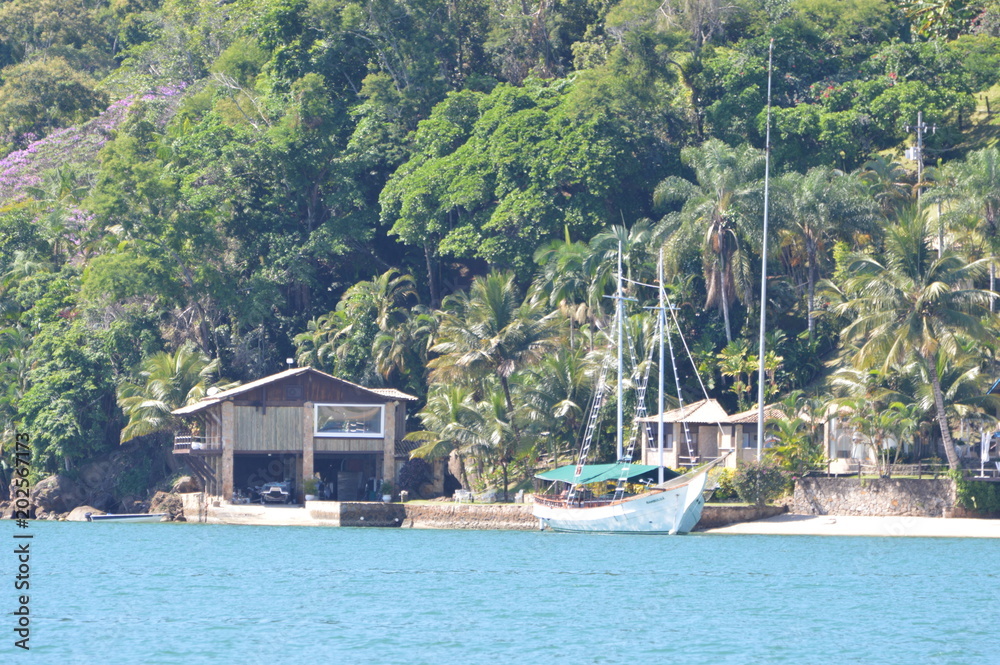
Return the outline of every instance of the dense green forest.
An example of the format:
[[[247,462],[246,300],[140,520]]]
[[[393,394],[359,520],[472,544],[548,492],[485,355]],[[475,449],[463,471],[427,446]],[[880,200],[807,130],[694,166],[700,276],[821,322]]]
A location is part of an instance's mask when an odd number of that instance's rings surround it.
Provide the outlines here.
[[[999,414],[986,392],[996,375],[995,256],[1000,244],[1000,124],[1000,2],[940,0],[3,0],[0,7],[0,345],[2,444],[9,449],[15,430],[31,433],[38,471],[69,471],[133,438],[171,429],[170,411],[218,383],[251,380],[283,369],[286,356],[364,385],[397,387],[419,397],[410,429],[420,429],[418,454],[440,456],[457,449],[485,483],[521,478],[538,460],[573,446],[603,353],[618,246],[630,279],[653,283],[662,249],[668,291],[707,388],[732,411],[756,398],[755,334],[759,322],[768,46],[774,54],[770,211],[768,396],[797,412],[835,398],[849,404],[876,446],[888,434],[944,442],[937,453],[957,465],[952,439]],[[635,289],[627,323],[641,359],[653,337],[652,294]],[[794,466],[817,455],[808,422],[782,423],[783,462]],[[922,175],[903,151],[915,144],[918,112],[926,124]],[[695,372],[681,367],[686,400],[701,398]]]

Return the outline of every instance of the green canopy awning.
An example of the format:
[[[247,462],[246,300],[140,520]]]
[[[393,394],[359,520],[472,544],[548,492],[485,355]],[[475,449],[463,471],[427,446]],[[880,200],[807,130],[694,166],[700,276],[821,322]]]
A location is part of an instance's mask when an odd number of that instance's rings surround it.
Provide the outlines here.
[[[601,464],[585,465],[578,481],[579,484],[587,484],[608,481],[616,481],[621,477],[622,464]],[[535,475],[535,478],[547,481],[560,481],[568,483],[573,483],[576,470],[576,465],[567,465]],[[631,464],[627,476],[629,481],[634,482],[643,479],[653,480],[658,478],[658,466],[652,465]],[[665,469],[665,479],[677,477],[675,472]]]

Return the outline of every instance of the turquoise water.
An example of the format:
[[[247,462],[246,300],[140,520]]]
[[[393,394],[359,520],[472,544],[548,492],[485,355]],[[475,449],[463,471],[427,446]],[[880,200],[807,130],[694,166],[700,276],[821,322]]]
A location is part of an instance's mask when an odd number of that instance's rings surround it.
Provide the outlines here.
[[[13,617],[7,614],[0,651],[2,662],[68,664],[334,664],[349,663],[458,665],[524,663],[880,663],[1000,663],[1000,542],[988,540],[691,535],[682,537],[587,536],[547,533],[225,526],[182,524],[138,525],[33,522],[30,653],[12,648]],[[0,580],[4,607],[14,607],[13,584]],[[3,568],[12,581],[15,556],[7,554]]]

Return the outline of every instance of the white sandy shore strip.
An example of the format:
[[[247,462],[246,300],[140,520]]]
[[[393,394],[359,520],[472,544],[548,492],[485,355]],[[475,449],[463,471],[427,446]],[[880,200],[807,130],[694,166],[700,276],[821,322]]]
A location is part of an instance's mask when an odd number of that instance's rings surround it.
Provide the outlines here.
[[[1000,520],[976,519],[951,519],[922,517],[814,516],[786,514],[751,522],[734,524],[704,531],[710,534],[795,535],[921,537],[1000,538]]]

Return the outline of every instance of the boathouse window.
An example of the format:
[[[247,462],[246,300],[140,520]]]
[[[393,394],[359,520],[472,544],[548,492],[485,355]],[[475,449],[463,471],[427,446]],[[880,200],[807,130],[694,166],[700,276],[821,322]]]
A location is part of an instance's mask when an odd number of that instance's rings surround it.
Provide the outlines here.
[[[381,438],[383,434],[384,412],[384,405],[319,404],[315,404],[315,436],[324,437],[356,437]]]

